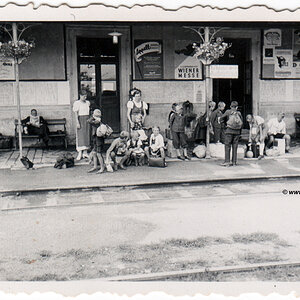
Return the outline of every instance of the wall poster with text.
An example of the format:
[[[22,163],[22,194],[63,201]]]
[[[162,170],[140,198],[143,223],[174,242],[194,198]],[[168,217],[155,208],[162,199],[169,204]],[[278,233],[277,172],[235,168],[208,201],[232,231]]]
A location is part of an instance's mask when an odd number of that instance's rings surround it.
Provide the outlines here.
[[[163,61],[162,44],[162,40],[134,40],[134,74],[136,80],[141,79],[139,80],[163,79]]]

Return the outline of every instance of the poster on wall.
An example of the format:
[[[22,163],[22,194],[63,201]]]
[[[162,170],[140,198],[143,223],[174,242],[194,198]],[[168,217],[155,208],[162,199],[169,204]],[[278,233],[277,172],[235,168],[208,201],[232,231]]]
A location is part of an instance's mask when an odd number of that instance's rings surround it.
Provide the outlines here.
[[[162,45],[162,41],[158,40],[134,40],[134,55],[135,75],[135,79],[140,79],[144,80],[151,79],[163,79],[163,66]]]
[[[5,58],[0,58],[0,80],[14,80],[15,78],[14,67],[14,63],[13,59]]]
[[[282,33],[281,29],[266,29],[268,30],[264,30],[264,35],[263,33],[264,41],[264,46],[273,46],[280,47],[282,42]]]
[[[275,74],[275,78],[292,78],[293,58],[293,51],[289,49],[275,49],[275,71],[274,69]]]
[[[300,29],[296,29],[298,30],[293,30],[293,61],[296,62],[300,61]]]
[[[191,41],[185,40],[176,40],[175,43],[174,66],[174,78],[178,80],[202,80],[203,78],[202,63],[196,58],[192,56],[194,51]]]
[[[264,46],[263,49],[263,64],[275,64],[274,56],[275,52],[275,47],[273,46]]]

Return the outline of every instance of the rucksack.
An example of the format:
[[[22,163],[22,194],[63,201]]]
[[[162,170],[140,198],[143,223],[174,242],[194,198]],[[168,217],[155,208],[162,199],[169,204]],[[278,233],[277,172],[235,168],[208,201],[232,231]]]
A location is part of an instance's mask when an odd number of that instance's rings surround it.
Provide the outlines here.
[[[99,137],[105,137],[103,138],[107,137],[111,136],[111,135],[113,132],[113,130],[109,125],[105,124],[102,123],[97,129],[96,134]]]
[[[232,111],[230,115],[229,116],[227,123],[227,127],[231,129],[239,130],[241,129],[243,125],[243,121],[242,120],[239,112],[237,111]]]

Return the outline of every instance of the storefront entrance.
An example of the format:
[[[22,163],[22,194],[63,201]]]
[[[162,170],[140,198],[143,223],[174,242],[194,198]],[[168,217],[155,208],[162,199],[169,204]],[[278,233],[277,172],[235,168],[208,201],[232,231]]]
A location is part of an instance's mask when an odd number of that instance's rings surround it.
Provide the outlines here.
[[[239,108],[245,120],[246,115],[252,113],[252,61],[249,61],[250,53],[251,46],[250,39],[230,39],[226,38],[226,42],[233,44],[225,53],[224,57],[220,58],[218,64],[223,64],[238,65],[239,69],[238,79],[213,79],[213,100],[216,102],[222,101],[226,103],[226,109],[230,108],[230,101],[237,101],[239,104]]]
[[[115,132],[120,132],[120,101],[119,78],[119,51],[118,44],[113,44],[112,39],[110,38],[95,38],[77,37],[77,54],[78,76],[78,90],[87,90],[87,98],[91,103],[91,109],[100,108],[103,116],[103,122],[109,124]]]

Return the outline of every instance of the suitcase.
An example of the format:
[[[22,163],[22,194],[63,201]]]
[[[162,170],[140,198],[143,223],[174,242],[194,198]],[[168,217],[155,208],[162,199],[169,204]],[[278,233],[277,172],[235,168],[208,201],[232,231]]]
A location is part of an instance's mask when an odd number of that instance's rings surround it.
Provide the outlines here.
[[[166,167],[165,159],[164,159],[161,157],[150,157],[149,160],[149,166],[152,167]]]

